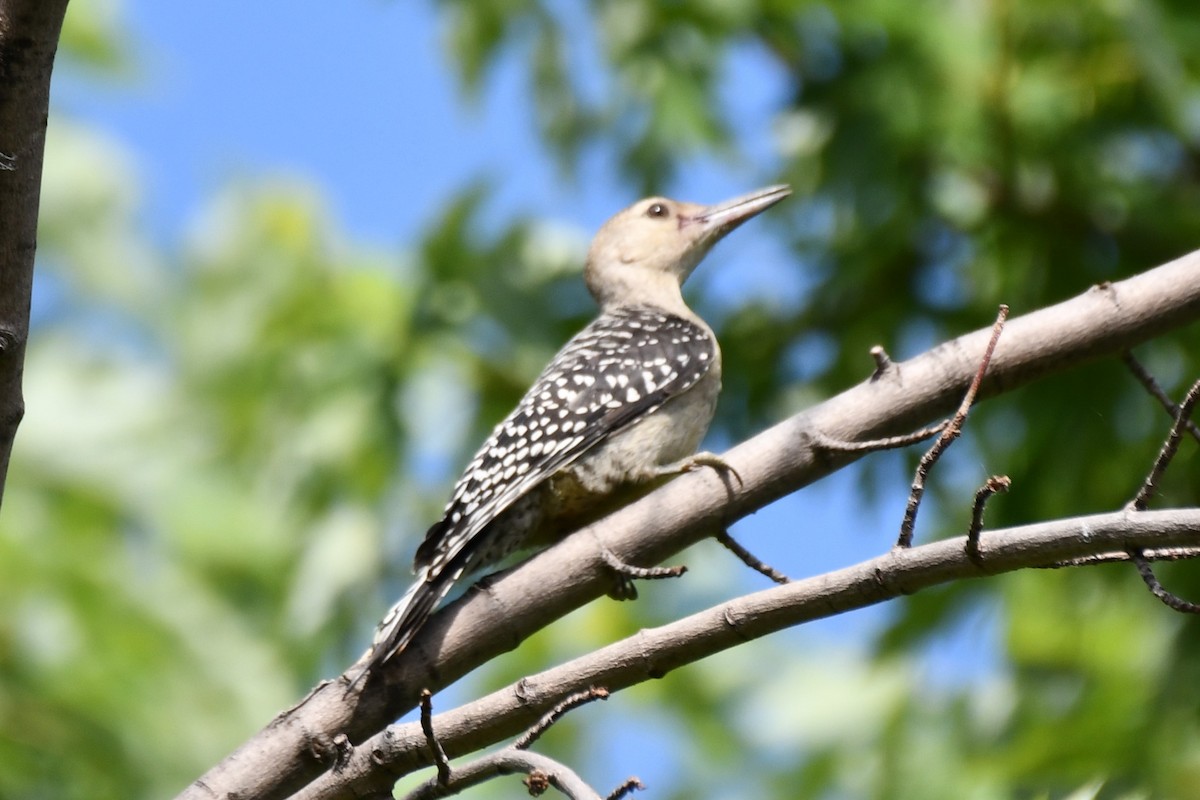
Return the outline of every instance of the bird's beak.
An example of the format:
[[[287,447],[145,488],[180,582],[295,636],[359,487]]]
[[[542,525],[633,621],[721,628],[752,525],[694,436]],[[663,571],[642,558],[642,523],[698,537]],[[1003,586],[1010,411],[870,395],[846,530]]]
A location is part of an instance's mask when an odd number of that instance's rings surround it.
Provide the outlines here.
[[[743,222],[767,209],[791,194],[791,188],[786,185],[774,185],[701,209],[697,212],[681,219],[681,226],[689,224],[701,225],[705,235],[724,235]]]

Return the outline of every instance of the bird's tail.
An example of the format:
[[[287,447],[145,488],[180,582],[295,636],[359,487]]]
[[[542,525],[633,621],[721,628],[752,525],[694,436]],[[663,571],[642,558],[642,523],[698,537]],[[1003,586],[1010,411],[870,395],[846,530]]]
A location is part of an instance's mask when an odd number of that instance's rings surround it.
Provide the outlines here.
[[[413,584],[399,601],[392,606],[377,626],[370,649],[359,662],[365,662],[364,670],[352,680],[351,688],[368,674],[405,649],[438,605],[465,571],[463,567],[452,567]]]

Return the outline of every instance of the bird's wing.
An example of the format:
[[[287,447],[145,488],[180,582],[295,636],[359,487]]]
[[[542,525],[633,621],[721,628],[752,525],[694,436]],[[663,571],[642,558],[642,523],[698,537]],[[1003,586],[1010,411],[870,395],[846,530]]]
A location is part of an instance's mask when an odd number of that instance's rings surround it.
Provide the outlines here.
[[[497,426],[470,463],[454,489],[442,520],[431,527],[417,553],[414,567],[430,581],[456,559],[467,543],[521,496],[601,442],[695,385],[716,360],[716,342],[706,329],[676,315],[646,307],[630,307],[599,317],[566,344],[510,415]]]

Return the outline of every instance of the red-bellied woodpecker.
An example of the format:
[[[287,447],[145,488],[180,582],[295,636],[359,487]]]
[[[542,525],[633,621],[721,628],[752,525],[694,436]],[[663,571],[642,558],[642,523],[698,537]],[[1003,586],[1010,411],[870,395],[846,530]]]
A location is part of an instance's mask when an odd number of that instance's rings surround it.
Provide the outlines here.
[[[614,510],[614,499],[626,502],[661,479],[702,464],[723,466],[713,454],[694,454],[713,417],[721,380],[721,354],[712,330],[683,302],[681,286],[714,244],[741,223],[789,195],[787,186],[773,186],[709,207],[656,197],[642,200],[611,218],[600,230],[588,250],[585,284],[600,306],[600,315],[564,346],[514,410],[495,430],[475,455],[455,487],[442,519],[431,527],[415,556],[416,583],[381,621],[365,661],[369,671],[403,650],[457,580],[518,550],[549,543]]]

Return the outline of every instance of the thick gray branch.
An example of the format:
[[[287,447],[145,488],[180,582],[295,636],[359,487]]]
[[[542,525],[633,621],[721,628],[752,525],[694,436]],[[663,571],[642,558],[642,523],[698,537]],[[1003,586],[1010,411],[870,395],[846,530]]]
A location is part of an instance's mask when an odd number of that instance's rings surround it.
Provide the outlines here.
[[[338,754],[332,738],[343,732],[354,742],[363,741],[416,705],[421,688],[439,689],[479,665],[516,646],[531,633],[607,591],[612,580],[593,539],[600,536],[612,552],[629,563],[655,564],[782,496],[815,481],[859,456],[811,447],[811,430],[844,441],[901,433],[946,414],[955,407],[975,371],[992,329],[988,326],[886,370],[879,375],[743,443],[724,456],[745,480],[734,492],[709,470],[691,473],[539,555],[439,612],[386,674],[386,682],[369,682],[363,695],[346,697],[342,681],[319,686],[300,706],[283,714],[189,789],[182,797],[282,798],[293,794],[332,764]],[[1061,304],[1009,320],[980,395],[990,397],[1097,357],[1117,354],[1166,331],[1200,319],[1200,253],[1195,253],[1122,282],[1097,287]]]

